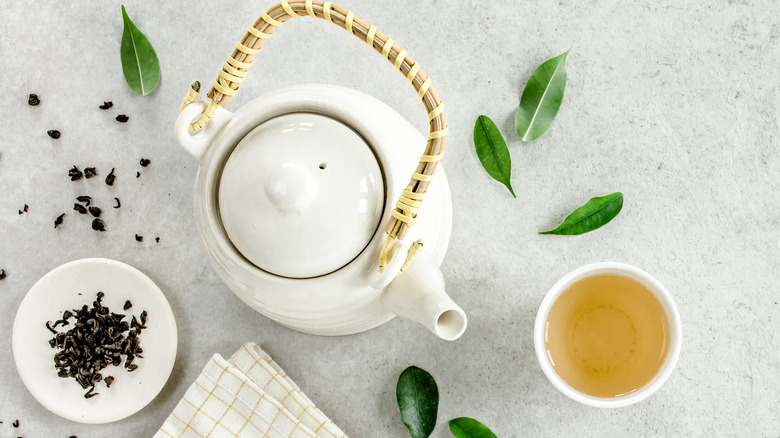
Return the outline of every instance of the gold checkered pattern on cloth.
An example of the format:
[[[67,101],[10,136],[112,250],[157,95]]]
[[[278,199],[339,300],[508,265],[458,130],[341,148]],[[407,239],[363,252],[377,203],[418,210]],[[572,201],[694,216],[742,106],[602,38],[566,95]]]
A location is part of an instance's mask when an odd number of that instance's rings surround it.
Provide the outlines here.
[[[346,438],[345,434],[337,427],[309,400],[272,359],[255,344],[247,342],[228,362],[217,353],[213,357],[153,438],[249,437],[292,438]]]
[[[319,437],[328,438],[346,438],[346,436],[330,419],[326,417],[273,360],[270,356],[254,343],[247,343],[231,357],[230,362],[234,365],[284,406],[290,412]]]

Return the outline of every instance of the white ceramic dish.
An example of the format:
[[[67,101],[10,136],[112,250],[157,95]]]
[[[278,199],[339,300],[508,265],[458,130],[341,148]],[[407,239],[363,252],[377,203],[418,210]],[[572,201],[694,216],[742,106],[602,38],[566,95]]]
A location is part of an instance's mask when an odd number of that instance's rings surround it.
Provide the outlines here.
[[[113,422],[130,416],[151,402],[164,386],[173,368],[177,349],[177,328],[170,305],[157,285],[145,275],[133,267],[114,260],[94,258],[74,261],[55,268],[39,280],[29,291],[19,307],[13,329],[13,353],[19,375],[31,394],[45,407],[57,415],[76,422],[96,424]],[[102,371],[103,376],[111,375],[116,379],[109,389],[102,381],[96,385],[97,396],[84,399],[85,390],[72,378],[59,378],[52,359],[56,351],[48,342],[54,336],[45,326],[45,322],[60,319],[63,310],[78,308],[85,304],[91,307],[98,291],[106,293],[101,303],[117,313],[137,316],[145,309],[148,313],[147,329],[139,336],[144,354],[133,362],[140,366],[133,372],[128,372],[122,367],[109,366]],[[126,311],[121,310],[125,300],[131,300],[133,307]],[[62,325],[56,330],[64,331]]]

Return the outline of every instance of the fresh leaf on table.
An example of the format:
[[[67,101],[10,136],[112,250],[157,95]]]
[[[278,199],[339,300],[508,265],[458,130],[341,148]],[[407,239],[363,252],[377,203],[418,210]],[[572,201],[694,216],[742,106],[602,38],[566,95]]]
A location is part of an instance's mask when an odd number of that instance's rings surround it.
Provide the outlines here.
[[[160,77],[160,70],[159,61],[153,47],[143,33],[136,27],[127,14],[124,6],[122,4],[122,12],[124,27],[121,42],[120,52],[123,71],[126,82],[132,91],[142,96],[149,94],[158,84]]]
[[[553,230],[542,232],[539,234],[577,235],[585,233],[599,228],[612,220],[621,211],[623,204],[623,194],[620,192],[616,192],[602,197],[594,197],[581,207],[572,212],[563,222],[563,223]]]
[[[409,431],[412,438],[428,438],[435,428],[436,422],[439,398],[438,389],[434,379],[428,372],[415,366],[410,366],[401,373],[397,383],[396,394],[402,420]]]
[[[566,82],[566,58],[570,49],[562,54],[546,61],[537,68],[526,83],[515,117],[516,130],[522,141],[527,142],[537,139],[549,129],[558,112],[563,99]]]
[[[489,175],[506,186],[512,195],[517,198],[510,184],[511,168],[511,161],[508,149],[506,143],[494,122],[486,116],[480,115],[476,121],[473,136],[476,151],[481,163]]]
[[[475,419],[465,417],[461,417],[449,421],[449,428],[455,438],[498,438],[491,430]]]

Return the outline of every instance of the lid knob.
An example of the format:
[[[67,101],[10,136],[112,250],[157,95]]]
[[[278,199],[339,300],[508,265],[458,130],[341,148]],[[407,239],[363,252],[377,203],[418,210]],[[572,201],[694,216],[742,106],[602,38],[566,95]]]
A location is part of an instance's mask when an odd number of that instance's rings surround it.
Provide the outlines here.
[[[269,174],[265,183],[265,194],[274,207],[281,211],[301,213],[314,199],[317,191],[314,179],[309,170],[303,165],[299,163],[284,163],[274,168]]]

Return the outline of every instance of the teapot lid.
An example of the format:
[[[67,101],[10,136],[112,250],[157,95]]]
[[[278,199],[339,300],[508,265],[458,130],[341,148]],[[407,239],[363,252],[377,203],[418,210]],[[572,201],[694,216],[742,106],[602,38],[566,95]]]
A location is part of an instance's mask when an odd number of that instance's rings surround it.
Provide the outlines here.
[[[290,278],[309,278],[328,274],[348,264],[362,252],[378,229],[385,202],[385,189],[382,171],[372,149],[354,130],[333,118],[313,113],[292,113],[270,119],[257,126],[240,141],[227,159],[219,182],[218,201],[221,220],[229,238],[240,253],[253,264],[269,273]]]

